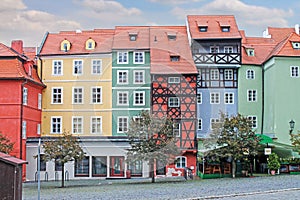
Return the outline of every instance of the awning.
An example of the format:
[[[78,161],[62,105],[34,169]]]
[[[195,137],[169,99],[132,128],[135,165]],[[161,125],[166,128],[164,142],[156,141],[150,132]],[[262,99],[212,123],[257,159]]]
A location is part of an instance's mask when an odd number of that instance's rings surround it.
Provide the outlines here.
[[[263,144],[269,144],[274,142],[272,138],[266,135],[262,134],[256,134],[256,135],[260,140],[260,142],[258,143]]]
[[[278,142],[273,141],[271,148],[272,146],[272,152],[276,153],[280,158],[300,158],[300,156],[298,152],[294,151],[294,147],[291,145]]]

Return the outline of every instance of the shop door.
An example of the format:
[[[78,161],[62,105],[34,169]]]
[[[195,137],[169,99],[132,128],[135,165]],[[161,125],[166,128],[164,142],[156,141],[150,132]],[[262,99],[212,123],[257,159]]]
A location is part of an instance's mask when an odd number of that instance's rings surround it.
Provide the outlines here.
[[[113,176],[121,177],[124,176],[124,170],[125,162],[124,157],[120,157],[116,156],[118,157],[110,157],[110,169],[111,167],[110,175]]]

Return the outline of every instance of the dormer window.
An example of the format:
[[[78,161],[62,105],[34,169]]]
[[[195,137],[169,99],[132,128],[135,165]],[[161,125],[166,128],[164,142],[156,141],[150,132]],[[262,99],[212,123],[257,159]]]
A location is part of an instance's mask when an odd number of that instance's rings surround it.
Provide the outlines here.
[[[230,26],[223,26],[225,27],[221,27],[223,33],[224,32],[230,32]]]
[[[180,60],[180,56],[176,55],[171,55],[170,58],[171,62],[178,62]]]
[[[202,20],[196,22],[198,27],[199,32],[207,32],[208,28],[208,21],[202,21],[204,20],[200,21]]]
[[[248,56],[255,56],[255,53],[253,48],[247,48],[246,51]]]
[[[85,48],[88,50],[90,50],[95,49],[96,43],[93,39],[89,38],[86,42],[85,44]]]
[[[71,43],[66,39],[62,41],[61,44],[61,49],[60,47],[61,51],[62,51],[66,52],[70,50],[71,46]]]
[[[129,33],[129,37],[130,41],[136,41],[137,39],[137,35],[139,34],[135,33]]]
[[[199,26],[198,29],[199,27],[199,32],[207,32],[208,27],[206,26]]]
[[[170,33],[168,33],[168,40],[171,41],[175,41],[176,39],[176,34]]]
[[[300,49],[300,42],[292,42],[292,45],[294,49]]]

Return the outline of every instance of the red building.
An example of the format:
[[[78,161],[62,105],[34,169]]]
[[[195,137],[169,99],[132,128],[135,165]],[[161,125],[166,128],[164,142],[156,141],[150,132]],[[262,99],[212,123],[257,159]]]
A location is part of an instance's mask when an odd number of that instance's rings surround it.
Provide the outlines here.
[[[181,155],[178,156],[174,164],[167,166],[167,169],[156,162],[156,175],[161,175],[173,173],[183,176],[183,172],[186,167],[190,168],[195,174],[196,166],[196,151],[197,153],[196,142],[196,97],[197,70],[193,60],[189,46],[186,28],[185,26],[169,26],[167,27],[151,27],[150,33],[151,63],[152,93],[152,113],[158,117],[167,116],[171,117],[175,121],[173,131],[178,140],[177,144],[181,151]]]
[[[38,137],[40,136],[42,100],[42,91],[45,86],[38,77],[37,71],[37,67],[34,60],[35,50],[34,48],[23,48],[23,42],[19,40],[17,41],[12,41],[11,47],[7,47],[6,45],[0,43],[0,119],[0,132],[4,135],[8,137],[11,142],[14,142],[14,147],[11,155],[21,159],[26,160],[26,139],[32,137]],[[24,170],[23,176],[25,176],[25,172]]]

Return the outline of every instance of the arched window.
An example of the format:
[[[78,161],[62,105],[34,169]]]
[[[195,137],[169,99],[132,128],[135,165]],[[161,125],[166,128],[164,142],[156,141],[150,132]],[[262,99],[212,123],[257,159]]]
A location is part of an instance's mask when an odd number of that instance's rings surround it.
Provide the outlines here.
[[[178,168],[185,168],[187,165],[187,161],[186,157],[182,156],[177,156],[179,157],[176,157],[175,163],[175,167]]]
[[[85,44],[85,48],[88,50],[90,50],[95,49],[96,43],[93,39],[89,38],[86,42]]]
[[[71,47],[71,43],[66,39],[64,39],[61,43],[61,51],[65,51],[65,52],[69,51]]]

